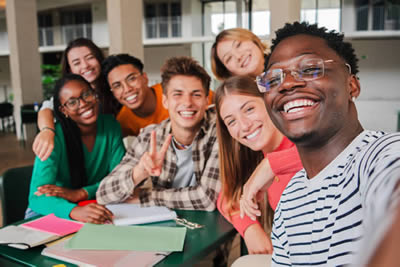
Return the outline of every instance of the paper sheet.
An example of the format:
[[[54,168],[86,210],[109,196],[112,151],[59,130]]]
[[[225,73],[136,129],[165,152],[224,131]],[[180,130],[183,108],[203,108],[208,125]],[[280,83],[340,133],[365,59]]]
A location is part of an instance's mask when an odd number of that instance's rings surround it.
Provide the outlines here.
[[[146,226],[125,226],[105,225],[85,224],[77,234],[69,240],[65,248],[76,249],[105,250],[126,250],[149,251],[166,251],[170,252],[183,250],[184,241],[186,233],[186,227],[168,227]]]

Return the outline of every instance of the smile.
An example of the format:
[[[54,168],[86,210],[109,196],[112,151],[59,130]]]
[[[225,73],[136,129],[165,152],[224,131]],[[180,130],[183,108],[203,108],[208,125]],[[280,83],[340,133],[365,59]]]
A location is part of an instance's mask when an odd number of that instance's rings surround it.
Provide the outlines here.
[[[181,111],[179,112],[178,112],[182,117],[187,118],[193,117],[196,112],[194,111]]]
[[[84,72],[83,75],[88,75],[92,74],[93,70],[91,70]]]
[[[300,111],[307,107],[309,107],[313,106],[316,102],[313,101],[308,99],[297,99],[287,103],[283,106],[284,112],[288,113],[292,113]]]
[[[81,114],[81,117],[85,119],[91,117],[93,114],[93,108],[90,109],[86,111]]]
[[[131,95],[125,98],[125,100],[129,102],[133,101],[137,98],[138,94],[135,94]]]
[[[252,133],[246,136],[244,137],[249,140],[249,139],[253,139],[255,137],[261,132],[261,128],[256,129],[253,133]]]
[[[251,55],[248,55],[243,62],[241,66],[243,68],[247,67],[248,63],[249,64],[251,57]]]

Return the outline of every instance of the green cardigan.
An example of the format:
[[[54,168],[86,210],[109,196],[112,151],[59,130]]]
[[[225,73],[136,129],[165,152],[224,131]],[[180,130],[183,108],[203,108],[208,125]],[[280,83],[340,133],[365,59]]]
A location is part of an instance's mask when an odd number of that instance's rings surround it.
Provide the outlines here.
[[[65,140],[61,125],[57,123],[55,128],[56,132],[54,143],[54,148],[51,155],[47,160],[43,161],[36,157],[33,170],[29,196],[29,208],[38,213],[44,215],[53,213],[58,217],[70,219],[69,215],[72,209],[78,205],[59,197],[48,197],[44,195],[38,196],[34,195],[38,187],[47,184],[53,184],[63,187],[71,187],[68,159]],[[95,199],[96,191],[101,180],[110,173],[121,160],[125,153],[125,148],[122,141],[121,129],[119,123],[110,115],[99,114],[97,122],[97,131],[95,143],[93,149],[90,153],[83,143],[83,148],[85,161],[85,165],[88,181],[88,185],[83,187],[88,193],[88,199]]]

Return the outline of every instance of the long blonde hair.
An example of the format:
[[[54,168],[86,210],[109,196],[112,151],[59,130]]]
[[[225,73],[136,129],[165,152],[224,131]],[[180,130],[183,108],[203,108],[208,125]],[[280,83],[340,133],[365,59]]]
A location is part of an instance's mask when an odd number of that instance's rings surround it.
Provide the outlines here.
[[[227,29],[221,32],[217,35],[214,43],[211,50],[211,64],[212,70],[216,78],[220,80],[224,80],[234,75],[225,67],[225,66],[218,57],[217,52],[217,47],[220,42],[226,40],[231,40],[244,41],[248,40],[253,41],[256,45],[262,52],[266,54],[268,46],[259,39],[255,34],[250,31],[246,29],[240,28],[230,28],[232,29]]]
[[[225,96],[232,94],[248,95],[262,98],[263,96],[259,91],[256,84],[253,79],[247,76],[234,76],[224,81],[217,89],[214,94],[214,102],[216,106],[217,114],[217,136],[219,144],[219,158],[220,176],[222,184],[222,198],[227,205],[228,214],[239,209],[239,202],[242,192],[242,188],[263,158],[263,153],[260,151],[254,151],[246,146],[241,144],[231,136],[220,114],[220,108]],[[268,202],[265,207],[261,209],[269,231],[271,227],[273,215],[273,211]]]

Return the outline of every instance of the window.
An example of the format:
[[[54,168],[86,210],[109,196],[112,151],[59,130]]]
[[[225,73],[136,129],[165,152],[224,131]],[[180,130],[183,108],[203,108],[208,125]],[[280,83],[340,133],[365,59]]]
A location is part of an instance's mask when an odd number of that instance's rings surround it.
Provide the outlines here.
[[[181,3],[176,1],[165,1],[160,3],[145,3],[144,7],[145,23],[145,34],[146,38],[162,38],[177,37],[181,37]]]
[[[340,19],[341,7],[340,0],[301,0],[301,21],[306,21],[310,23],[318,23],[319,27],[323,26],[330,30],[340,31]]]
[[[65,10],[61,11],[61,28],[63,40],[64,43],[68,43],[73,40],[80,37],[84,37],[90,39],[92,38],[92,16],[90,8],[85,9],[81,9]]]
[[[356,28],[357,31],[378,30],[400,30],[400,0],[355,0]]]
[[[50,46],[54,45],[53,32],[53,26],[52,15],[50,14],[39,14],[38,17],[38,22],[39,30],[38,28],[39,34],[39,46]]]

